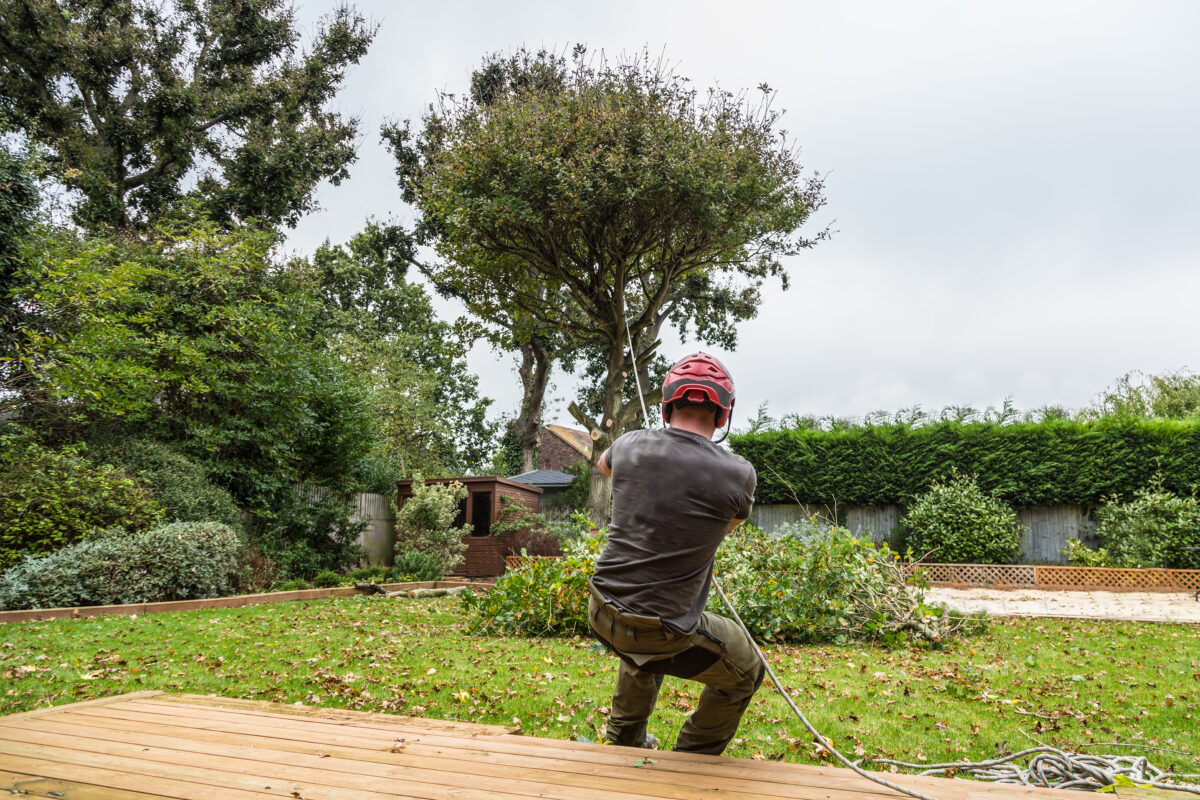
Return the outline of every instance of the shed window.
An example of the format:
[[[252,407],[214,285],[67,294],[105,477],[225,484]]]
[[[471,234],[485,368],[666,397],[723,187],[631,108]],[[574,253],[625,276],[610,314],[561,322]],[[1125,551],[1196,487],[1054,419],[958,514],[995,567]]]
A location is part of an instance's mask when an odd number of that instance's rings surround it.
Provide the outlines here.
[[[477,492],[472,495],[472,536],[482,537],[490,535],[492,492]]]

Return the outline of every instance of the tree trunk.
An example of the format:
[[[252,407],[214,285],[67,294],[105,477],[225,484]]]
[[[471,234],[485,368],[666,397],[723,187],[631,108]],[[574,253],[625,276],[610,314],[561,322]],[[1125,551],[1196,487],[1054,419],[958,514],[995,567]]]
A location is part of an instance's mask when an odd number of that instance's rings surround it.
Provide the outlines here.
[[[549,372],[550,360],[545,350],[535,343],[532,342],[520,345],[522,360],[519,370],[523,391],[521,409],[515,421],[516,430],[521,434],[523,472],[529,472],[535,469],[534,452],[538,443],[542,409]]]
[[[593,449],[589,462],[592,467],[587,508],[588,517],[597,524],[606,524],[609,518],[611,495],[611,479],[596,468],[599,458],[624,428],[631,414],[628,406],[623,407],[623,390],[627,376],[624,340],[620,336],[614,343],[609,355],[608,373],[605,380],[603,396],[603,416],[593,428]]]

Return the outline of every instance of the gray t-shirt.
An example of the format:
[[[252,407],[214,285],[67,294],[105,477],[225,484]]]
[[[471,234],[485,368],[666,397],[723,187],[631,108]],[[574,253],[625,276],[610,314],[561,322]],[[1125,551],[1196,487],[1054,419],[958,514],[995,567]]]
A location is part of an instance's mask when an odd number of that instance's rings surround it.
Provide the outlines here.
[[[662,618],[663,622],[686,635],[694,632],[707,601],[715,553],[733,519],[747,519],[752,506],[757,477],[750,463],[700,435],[673,428],[633,431],[618,438],[606,454],[612,473],[613,510],[608,543],[598,561],[593,585],[623,611]]]

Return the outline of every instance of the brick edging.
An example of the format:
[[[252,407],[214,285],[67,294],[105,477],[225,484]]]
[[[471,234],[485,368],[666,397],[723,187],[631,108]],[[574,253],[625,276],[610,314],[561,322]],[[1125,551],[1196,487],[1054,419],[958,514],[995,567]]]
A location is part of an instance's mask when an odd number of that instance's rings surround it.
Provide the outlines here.
[[[157,613],[239,607],[280,602],[286,602],[351,596],[363,593],[352,587],[325,588],[232,596],[215,598],[126,604],[118,605],[0,611],[0,624],[14,622],[88,618],[107,615],[128,616]],[[461,586],[485,587],[489,585],[471,581],[455,580],[412,582],[378,584],[387,591],[422,588],[453,588]]]

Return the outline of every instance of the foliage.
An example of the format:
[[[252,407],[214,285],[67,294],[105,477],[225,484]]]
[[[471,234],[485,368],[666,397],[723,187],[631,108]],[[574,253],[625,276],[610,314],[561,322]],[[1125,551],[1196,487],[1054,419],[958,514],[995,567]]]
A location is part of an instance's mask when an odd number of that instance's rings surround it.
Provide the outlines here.
[[[901,522],[906,530],[906,546],[923,560],[951,563],[1008,564],[1019,554],[1021,537],[1016,513],[1002,502],[985,494],[979,487],[976,477],[952,472],[945,479],[934,483],[926,493],[918,497],[908,508]]]
[[[565,467],[564,471],[572,475],[572,480],[568,486],[554,501],[554,506],[581,511],[586,508],[591,481],[592,465],[584,461],[580,461]]]
[[[207,471],[202,465],[182,452],[179,447],[145,437],[122,437],[115,440],[90,444],[88,449],[94,460],[119,466],[148,488],[161,510],[164,521],[212,521],[240,528],[239,509],[228,491],[210,481]]]
[[[981,621],[956,621],[949,618],[943,608],[926,605],[919,590],[909,586],[898,565],[898,557],[884,545],[879,548],[841,528],[821,526],[814,520],[797,531],[778,536],[765,534],[762,530],[744,524],[727,538],[718,552],[715,574],[747,627],[757,638],[769,641],[822,642],[827,640],[841,645],[854,640],[878,641],[892,647],[913,644],[940,646],[963,629],[976,629]],[[709,611],[729,615],[715,590],[709,598]]]
[[[98,530],[119,524],[136,531],[150,527],[160,516],[160,511],[149,492],[121,468],[108,465],[97,465],[86,459],[81,445],[55,449],[39,442],[30,431],[10,427],[0,431],[0,570],[9,567],[26,555],[46,553],[84,538]]]
[[[240,555],[235,591],[242,594],[266,591],[275,583],[277,569],[274,561],[268,557],[260,548],[255,545],[247,543]]]
[[[1016,508],[1061,504],[1095,505],[1107,496],[1129,496],[1161,472],[1165,489],[1187,495],[1200,481],[1200,422],[1106,418],[1089,422],[1054,418],[1041,422],[933,422],[917,425],[898,423],[823,430],[803,425],[730,437],[733,450],[749,460],[759,472],[757,499],[759,503],[832,503],[857,506],[909,504],[939,478],[956,469],[961,473],[978,475],[980,488]]]
[[[794,233],[823,201],[820,179],[804,177],[795,152],[780,131],[768,86],[757,106],[739,95],[713,89],[702,101],[686,79],[670,73],[648,56],[613,64],[577,46],[569,60],[544,51],[489,59],[475,75],[470,93],[443,97],[440,109],[429,111],[417,136],[406,123],[383,132],[396,156],[404,197],[421,209],[421,233],[436,241],[439,260],[424,270],[440,291],[459,297],[500,343],[527,344],[535,331],[550,332],[561,340],[552,350],[560,356],[594,351],[604,376],[599,420],[585,420],[588,428],[601,432],[594,458],[636,417],[641,404],[624,398],[636,374],[655,402],[647,371],[655,355],[662,326],[669,321],[685,335],[692,324],[699,339],[732,346],[735,323],[755,316],[763,282],[774,276],[786,282],[781,259],[814,244]],[[589,508],[599,514],[607,482],[599,472],[593,473]]]
[[[343,576],[336,572],[331,570],[323,570],[315,575],[311,581],[313,588],[330,588],[340,586],[343,580]]]
[[[13,352],[20,309],[11,293],[20,266],[23,262],[22,244],[32,229],[38,198],[32,177],[23,160],[0,143],[0,379],[4,378],[11,367],[7,360]],[[0,394],[0,412],[5,407]]]
[[[385,574],[388,581],[433,581],[440,580],[446,573],[442,559],[433,553],[408,549],[398,551],[395,555],[393,565]]]
[[[460,502],[466,499],[469,490],[460,482],[426,484],[418,475],[412,482],[412,494],[395,513],[396,527],[395,550],[397,557],[405,551],[412,550],[435,557],[442,568],[440,574],[448,574],[461,562],[467,545],[462,539],[471,532],[472,526],[455,527],[454,523],[458,515]]]
[[[18,386],[20,415],[38,428],[62,436],[147,437],[174,444],[203,467],[211,480],[229,491],[238,505],[260,518],[280,513],[298,480],[338,486],[376,443],[369,388],[328,349],[311,346],[303,331],[320,306],[311,293],[281,281],[270,263],[274,236],[251,228],[221,231],[211,224],[162,224],[150,243],[98,236],[81,238],[62,233],[46,235],[25,273],[20,301],[38,309],[36,320],[23,329],[18,358],[30,380]]]
[[[478,380],[467,368],[465,357],[472,342],[473,328],[460,321],[452,324],[438,320],[423,286],[405,279],[414,244],[400,227],[372,222],[345,245],[324,244],[307,260],[295,260],[288,265],[288,275],[320,299],[320,309],[313,319],[311,335],[367,380],[372,388],[371,402],[380,436],[370,456],[379,472],[389,465],[388,479],[379,478],[375,484],[392,483],[384,493],[394,492],[394,481],[416,473],[453,475],[480,469],[491,450],[496,427],[485,419],[490,400],[478,396]]]
[[[492,457],[491,473],[498,475],[508,477],[521,474],[524,470],[522,434],[516,418],[502,423],[496,451]],[[533,463],[536,463],[536,447],[531,453]]]
[[[251,539],[274,564],[279,581],[295,577],[310,578],[324,570],[342,571],[361,561],[364,553],[357,539],[368,523],[356,518],[351,501],[355,492],[348,488],[332,489],[324,487],[297,487],[279,495],[267,512],[258,513],[250,522]]]
[[[224,222],[249,219],[292,224],[313,205],[312,190],[322,179],[340,184],[353,160],[357,121],[327,110],[348,68],[364,55],[375,30],[350,8],[341,7],[321,23],[307,47],[301,49],[294,10],[281,0],[254,0],[164,4],[139,0],[112,3],[95,0],[4,0],[0,4],[0,35],[6,54],[0,69],[0,118],[32,144],[50,151],[53,179],[83,197],[74,215],[80,224],[94,230],[150,221],[189,198],[202,201],[208,215]]]
[[[560,559],[532,558],[515,570],[507,570],[485,594],[478,596],[467,593],[462,596],[463,608],[467,616],[466,630],[471,634],[492,635],[553,636],[589,633],[589,625],[587,612],[589,591],[586,580],[594,573],[596,561],[606,542],[605,536],[585,536],[568,542],[564,547],[564,556]]]
[[[29,557],[0,576],[0,606],[11,609],[121,604],[214,597],[230,594],[235,589],[244,541],[232,528],[216,523],[177,522],[140,532],[129,532],[116,527],[46,555]]]
[[[1200,375],[1184,370],[1158,375],[1149,375],[1139,372],[1128,373],[1117,380],[1113,386],[1103,391],[1086,414],[1092,417],[1114,416],[1119,417],[1177,419],[1194,419],[1200,417]]]
[[[1200,501],[1194,496],[1179,496],[1165,489],[1158,481],[1135,492],[1131,500],[1123,503],[1115,499],[1096,510],[1098,541],[1107,550],[1114,566],[1200,569]]]
[[[1089,548],[1077,539],[1067,540],[1067,544],[1062,552],[1071,566],[1090,567],[1112,567],[1117,566],[1108,550],[1104,548],[1093,549]]]
[[[567,520],[550,520],[544,515],[531,509],[518,499],[502,494],[501,499],[505,504],[491,527],[491,534],[497,536],[509,536],[508,553],[513,555],[556,556],[562,555],[561,544],[567,540],[578,536],[580,532],[577,525]]]
[[[272,590],[279,592],[306,590],[312,588],[308,581],[300,578],[295,578],[272,587]]]

